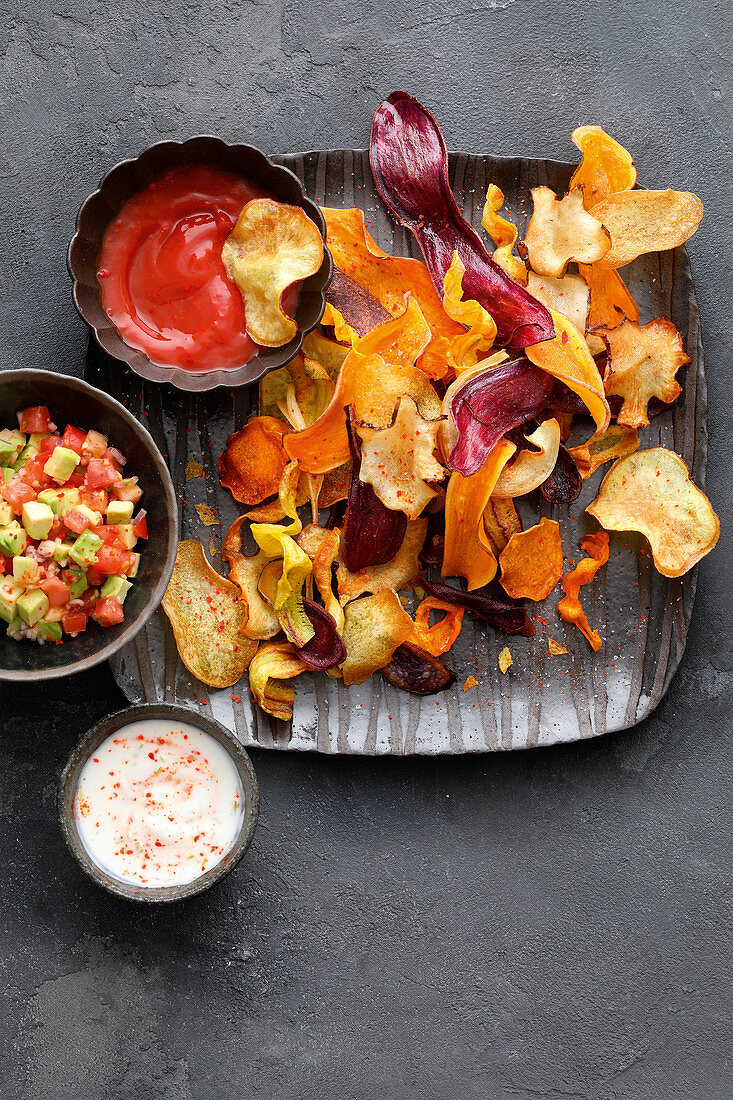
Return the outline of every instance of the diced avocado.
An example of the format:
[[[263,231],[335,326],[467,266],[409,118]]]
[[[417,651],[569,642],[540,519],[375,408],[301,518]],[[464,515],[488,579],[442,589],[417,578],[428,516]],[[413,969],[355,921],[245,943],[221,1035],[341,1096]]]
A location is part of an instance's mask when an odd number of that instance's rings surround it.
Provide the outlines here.
[[[0,586],[0,618],[9,623],[17,616],[17,604],[18,598],[23,594],[24,589],[12,579],[7,577]]]
[[[13,520],[8,524],[0,527],[0,552],[8,556],[13,557],[19,554],[23,554],[27,547],[28,543],[28,536],[17,520]]]
[[[64,484],[73,473],[80,460],[79,456],[70,449],[58,445],[52,452],[44,467],[44,472],[60,484]]]
[[[32,585],[35,581],[38,574],[38,565],[34,559],[21,555],[19,555],[13,558],[13,577],[17,584],[27,587]]]
[[[120,542],[123,547],[128,550],[133,549],[137,542],[137,538],[134,533],[133,529],[133,525],[129,523],[117,525],[118,529]]]
[[[60,511],[60,504],[59,499],[61,490],[47,488],[41,491],[37,497],[38,501],[47,505],[53,511],[54,515],[58,516]]]
[[[13,515],[10,504],[4,501],[0,501],[0,527],[8,524],[12,521]]]
[[[6,484],[14,477],[15,472],[12,467],[3,467],[2,469],[3,479]]]
[[[28,445],[36,448],[38,454],[40,452],[40,447],[43,440],[50,437],[51,433],[49,432],[41,432],[37,433],[31,433],[28,440]]]
[[[131,579],[135,578],[138,574],[140,564],[141,560],[141,555],[138,553],[134,553],[134,564],[127,573],[127,577]]]
[[[50,622],[42,619],[36,624],[37,638],[52,641],[59,641],[62,637],[62,628],[60,622]]]
[[[67,560],[74,543],[69,542],[62,542],[57,544],[53,555],[55,562],[62,562]]]
[[[49,599],[41,589],[36,588],[27,590],[17,598],[16,608],[21,618],[31,627],[35,626],[47,611],[49,606]]]
[[[3,429],[0,433],[0,463],[6,466],[13,466],[26,444],[27,438],[25,434],[17,430]]]
[[[80,501],[80,492],[78,488],[74,487],[69,487],[56,490],[59,502],[59,515],[62,517],[66,516],[70,510],[78,505]]]
[[[132,586],[130,581],[121,576],[109,576],[101,588],[100,594],[103,598],[110,597],[116,597],[123,604],[127,594]]]
[[[86,519],[87,523],[87,527],[95,527],[100,523],[100,518],[99,514],[85,504],[78,504],[74,506],[73,511]],[[79,520],[77,514],[73,518],[77,521],[73,524],[71,518],[68,525],[78,530],[84,525]],[[68,516],[71,510],[64,515]]]
[[[19,616],[16,615],[12,618],[7,627],[6,634],[16,633],[23,629],[23,623]]]
[[[31,439],[22,450],[15,463],[15,469],[20,470],[27,461],[37,456],[40,452],[40,447],[32,442],[32,436]]]
[[[96,558],[97,553],[102,545],[102,539],[92,532],[87,530],[80,535],[76,540],[73,545],[69,555],[71,559],[81,566],[86,568],[93,564]]]
[[[47,538],[55,517],[51,507],[37,500],[24,503],[22,507],[22,523],[29,537],[40,541]]]
[[[62,581],[70,587],[70,599],[78,599],[89,587],[85,572],[79,566],[71,565],[63,569],[61,575]]]
[[[114,499],[109,502],[106,510],[107,522],[110,525],[121,525],[128,524],[132,517],[134,506],[133,501],[122,501]]]

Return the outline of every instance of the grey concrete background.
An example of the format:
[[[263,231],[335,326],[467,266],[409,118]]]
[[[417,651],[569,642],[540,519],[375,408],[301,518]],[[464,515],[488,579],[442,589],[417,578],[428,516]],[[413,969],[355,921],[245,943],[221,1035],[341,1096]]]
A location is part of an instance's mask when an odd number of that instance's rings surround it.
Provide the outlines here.
[[[57,773],[82,730],[121,701],[107,669],[40,689],[2,687],[0,730],[1,955],[0,1095],[5,1098],[219,1100],[243,1096],[271,1098],[478,1100],[723,1100],[731,1095],[731,653],[730,541],[728,535],[701,567],[699,596],[685,660],[665,702],[643,727],[596,742],[514,756],[442,760],[345,760],[254,754],[262,788],[262,816],[253,849],[224,886],[183,908],[149,912],[110,900],[85,881],[62,848],[53,813]],[[85,334],[70,301],[64,256],[77,206],[111,164],[157,139],[212,131],[278,151],[365,144],[372,109],[394,86],[410,90],[435,110],[451,147],[562,158],[574,154],[568,134],[580,122],[600,122],[632,149],[644,184],[694,189],[705,200],[706,219],[690,246],[704,327],[711,403],[710,493],[730,531],[731,297],[731,5],[720,1],[394,0],[389,3],[114,0],[3,1],[1,49],[0,368],[30,365],[75,372],[82,369]]]

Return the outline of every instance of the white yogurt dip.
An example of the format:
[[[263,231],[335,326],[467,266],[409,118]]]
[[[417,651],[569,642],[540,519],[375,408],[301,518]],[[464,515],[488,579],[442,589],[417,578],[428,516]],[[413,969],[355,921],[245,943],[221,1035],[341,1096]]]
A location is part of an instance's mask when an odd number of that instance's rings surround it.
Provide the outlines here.
[[[148,719],[127,725],[104,740],[83,767],[74,800],[74,813],[78,832],[86,850],[99,867],[118,880],[146,888],[188,884],[218,864],[230,850],[242,825],[243,813],[241,780],[232,757],[216,739],[194,726],[158,719]]]

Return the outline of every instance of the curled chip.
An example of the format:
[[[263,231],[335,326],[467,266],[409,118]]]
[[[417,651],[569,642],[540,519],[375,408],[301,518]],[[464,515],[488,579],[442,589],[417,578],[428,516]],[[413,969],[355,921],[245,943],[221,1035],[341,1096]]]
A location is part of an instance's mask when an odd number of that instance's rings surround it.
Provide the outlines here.
[[[455,682],[455,674],[428,652],[411,642],[406,642],[397,647],[388,664],[382,668],[382,673],[387,680],[400,689],[421,695],[434,694],[445,689]]]
[[[568,449],[561,443],[558,450],[557,460],[554,468],[548,477],[542,484],[540,490],[544,499],[553,504],[569,504],[578,498],[582,489],[582,479],[574,460]]]
[[[451,475],[448,485],[445,507],[445,532],[442,576],[460,576],[467,580],[469,591],[481,587],[491,581],[496,574],[497,564],[491,541],[485,530],[483,515],[500,473],[517,449],[509,440],[500,440],[477,472],[468,477],[456,472]]]
[[[582,188],[584,204],[587,210],[616,193],[630,189],[635,185],[637,175],[631,155],[599,126],[587,125],[576,128],[571,135],[573,143],[582,151],[582,158],[571,179],[568,189]]]
[[[633,453],[640,448],[637,429],[618,424],[611,424],[606,430],[595,434],[585,443],[570,449],[570,453],[574,460],[583,480],[588,479],[598,468],[606,463]]]
[[[281,682],[295,677],[309,668],[300,657],[294,646],[288,642],[269,642],[261,645],[250,665],[249,672],[250,689],[255,700],[262,710],[276,718],[287,721],[292,718],[294,698],[294,691],[292,687]]]
[[[538,524],[511,537],[499,558],[501,570],[500,583],[510,597],[517,599],[528,598],[538,602],[547,597],[562,576],[563,568],[562,546],[558,523],[543,517]]]
[[[326,671],[342,663],[346,656],[346,651],[339,632],[332,617],[324,608],[310,600],[304,599],[303,604],[307,615],[314,629],[314,635],[307,643],[299,648],[299,656],[309,668],[315,671]]]
[[[453,320],[466,326],[468,332],[462,332],[451,339],[448,346],[448,360],[456,372],[473,367],[491,349],[497,334],[496,325],[488,312],[476,301],[463,299],[462,280],[465,273],[465,268],[457,253],[454,253],[450,266],[444,277],[443,284],[443,305],[446,312]]]
[[[589,302],[587,322],[587,330],[592,331],[599,328],[612,329],[619,325],[626,319],[633,321],[639,321],[639,309],[625,284],[616,270],[601,263],[596,265],[579,265],[579,272],[587,284],[589,292]],[[601,342],[600,351],[605,350]]]
[[[576,626],[586,638],[594,651],[600,650],[602,640],[598,632],[592,629],[583,611],[579,598],[580,587],[591,582],[599,569],[608,562],[609,550],[609,536],[604,530],[584,537],[579,545],[590,556],[581,560],[577,566],[563,577],[562,585],[564,596],[558,603],[558,613],[563,620]]]
[[[283,472],[288,463],[288,457],[281,442],[287,426],[272,416],[256,416],[249,419],[243,428],[228,437],[226,448],[217,461],[217,470],[222,486],[230,490],[235,500],[248,505],[256,505],[277,492]]]
[[[235,226],[222,247],[222,258],[228,274],[240,291],[244,300],[247,332],[253,341],[261,346],[276,347],[287,344],[297,334],[297,323],[283,311],[281,303],[282,294],[290,286],[316,273],[323,262],[324,248],[319,230],[300,207],[283,204],[267,198],[252,199],[243,208]]]
[[[184,665],[197,679],[214,688],[225,688],[237,683],[248,666],[257,648],[257,642],[247,638],[245,633],[248,617],[248,608],[236,585],[222,577],[210,566],[200,542],[188,540],[179,543],[172,576],[161,604],[171,624],[179,654]]]
[[[322,415],[310,427],[285,437],[285,447],[291,458],[299,462],[303,470],[313,473],[326,473],[347,461],[350,455],[344,408],[353,404],[357,419],[377,427],[387,427],[391,422],[396,404],[403,393],[413,397],[422,415],[430,420],[441,415],[441,401],[425,373],[414,362],[430,340],[430,331],[415,299],[408,297],[403,314],[373,330],[348,354],[341,368],[332,400]]]
[[[435,657],[447,652],[460,634],[465,609],[434,597],[428,595],[418,606],[415,611],[414,626],[411,642]],[[444,616],[437,622],[430,625],[430,616],[431,612],[442,612]]]
[[[511,535],[522,530],[522,523],[511,498],[504,498],[492,497],[488,502],[483,514],[485,531],[491,542],[494,552],[497,557],[506,544]]]
[[[305,336],[303,343],[303,354],[320,364],[326,372],[331,380],[335,381],[349,349],[314,330]]]
[[[436,495],[436,490],[425,482],[442,480],[446,474],[445,468],[433,457],[441,420],[425,420],[420,414],[413,398],[402,396],[390,428],[376,429],[366,424],[356,425],[362,441],[359,477],[363,483],[370,484],[381,501],[391,510],[404,512],[408,519],[417,519],[425,507]]]
[[[336,266],[331,282],[327,290],[327,302],[338,314],[359,336],[363,336],[374,328],[390,319],[391,313],[383,307],[379,301],[357,282]],[[321,324],[328,325],[325,313]]]
[[[610,419],[610,412],[598,368],[582,335],[562,315],[550,309],[556,333],[555,338],[527,348],[526,353],[529,360],[560,381],[581,398],[594,420],[599,431],[605,429]]]
[[[604,382],[606,394],[623,396],[623,404],[617,418],[619,424],[637,428],[649,424],[648,406],[651,398],[655,397],[666,403],[674,402],[682,391],[674,376],[678,369],[690,361],[683,349],[681,335],[670,320],[658,318],[643,326],[629,320],[605,334],[609,352],[609,363]]]
[[[706,495],[691,481],[686,463],[676,454],[663,447],[638,452],[616,461],[604,478],[595,500],[585,509],[607,530],[638,531],[649,540],[656,569],[666,577],[678,577],[686,573],[717,544],[720,532],[720,523]]]
[[[292,423],[293,412],[307,424],[314,422],[328,406],[334,391],[334,383],[325,367],[317,360],[300,353],[286,366],[270,372],[260,381],[259,402],[261,414],[284,419]]]
[[[560,429],[557,419],[549,419],[541,424],[535,431],[525,437],[535,450],[523,449],[502,469],[492,493],[494,497],[512,498],[525,495],[542,485],[554,470],[558,457],[560,442]]]
[[[333,574],[332,567],[338,557],[341,532],[337,529],[329,529],[312,522],[295,539],[313,562],[313,577],[326,610],[332,616],[339,634],[343,627],[344,616],[342,607],[332,588]]]
[[[245,630],[246,636],[253,639],[265,640],[274,637],[280,630],[280,624],[277,616],[268,602],[262,598],[259,588],[259,583],[263,572],[272,560],[260,550],[256,555],[248,556],[241,553],[241,526],[246,521],[246,516],[241,516],[232,523],[225,536],[222,555],[230,567],[229,577],[239,588],[249,609],[249,615]]]
[[[357,573],[351,572],[340,559],[337,570],[337,582],[340,601],[342,605],[366,592],[377,594],[388,589],[399,590],[412,587],[418,576],[420,566],[419,557],[427,531],[427,519],[423,518],[413,521],[408,521],[403,541],[393,558],[385,564],[364,568]]]
[[[518,237],[517,227],[510,221],[497,213],[504,204],[504,195],[498,186],[492,183],[488,186],[481,222],[482,226],[497,246],[492,257],[493,261],[503,268],[506,273],[522,285],[527,284],[527,271],[525,265],[512,253]]]
[[[576,189],[571,191],[560,200],[549,187],[542,186],[532,189],[533,212],[530,218],[525,238],[532,269],[539,275],[562,276],[569,261],[593,263],[609,252],[611,236],[595,213],[590,213],[584,208],[582,190]]]
[[[685,243],[695,232],[703,216],[703,203],[693,193],[670,190],[634,190],[620,192],[612,195],[592,208],[591,214],[601,221],[610,234],[612,247],[603,258],[603,264],[615,268],[622,267],[643,254],[675,248]]]
[[[345,619],[343,638],[347,656],[341,667],[344,685],[360,684],[367,680],[371,674],[387,665],[398,646],[407,641],[412,633],[413,623],[410,617],[404,610],[396,593],[391,590],[384,590],[349,603],[344,609]]]
[[[585,279],[578,275],[566,274],[559,278],[550,275],[545,276],[530,272],[528,276],[528,288],[535,297],[549,308],[557,311],[576,327],[581,334],[585,332],[589,305],[589,290]]]

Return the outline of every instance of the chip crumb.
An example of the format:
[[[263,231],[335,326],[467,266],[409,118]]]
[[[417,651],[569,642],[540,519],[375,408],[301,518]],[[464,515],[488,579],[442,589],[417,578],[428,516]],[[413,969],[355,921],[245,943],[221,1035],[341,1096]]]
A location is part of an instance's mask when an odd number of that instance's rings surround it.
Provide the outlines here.
[[[506,673],[513,663],[513,659],[509,648],[506,645],[499,654],[498,663],[499,668],[503,675]]]
[[[216,542],[212,534],[209,540],[209,553],[211,557],[216,556],[217,552]]]
[[[466,692],[477,686],[478,686],[478,681],[473,675],[469,675],[465,681],[463,690]]]
[[[551,637],[548,637],[548,654],[551,656],[566,654],[569,652],[566,647]]]
[[[185,472],[186,480],[189,481],[199,477],[203,476],[203,467],[191,456],[186,466]]]
[[[220,525],[220,521],[214,512],[208,505],[200,504],[196,504],[195,508],[201,522],[206,526],[213,526]]]

